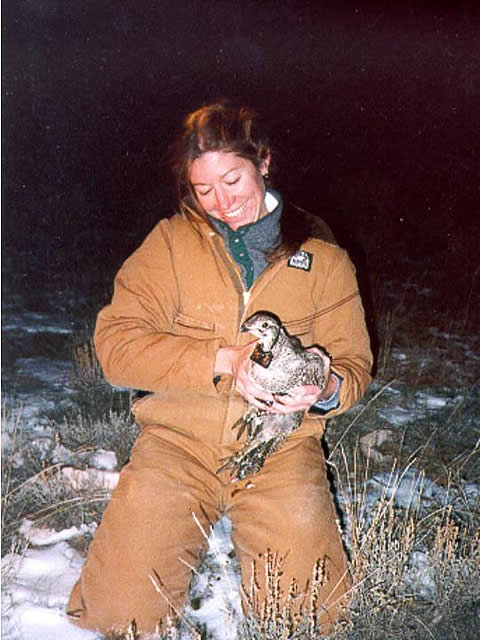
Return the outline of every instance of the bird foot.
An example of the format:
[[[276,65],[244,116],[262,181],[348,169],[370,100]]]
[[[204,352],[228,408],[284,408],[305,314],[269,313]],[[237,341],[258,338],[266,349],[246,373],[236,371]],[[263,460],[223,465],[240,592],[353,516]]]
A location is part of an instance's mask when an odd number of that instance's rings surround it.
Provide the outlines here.
[[[239,440],[243,434],[246,429],[247,431],[247,442],[249,442],[257,436],[261,429],[263,424],[263,420],[262,418],[267,412],[255,408],[250,410],[239,418],[232,427],[232,430],[238,429],[236,439]]]

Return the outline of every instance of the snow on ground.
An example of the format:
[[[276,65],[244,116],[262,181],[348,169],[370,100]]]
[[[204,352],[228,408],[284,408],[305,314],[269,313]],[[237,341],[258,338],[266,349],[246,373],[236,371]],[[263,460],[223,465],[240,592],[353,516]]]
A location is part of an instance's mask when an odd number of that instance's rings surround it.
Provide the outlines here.
[[[2,560],[3,593],[2,606],[3,640],[98,640],[102,635],[78,629],[69,624],[65,614],[65,607],[72,587],[80,573],[84,560],[66,541],[95,528],[96,524],[73,527],[59,532],[35,527],[32,522],[25,520],[19,530],[31,544],[23,554],[9,553]],[[238,571],[233,554],[230,521],[225,516],[208,532],[204,532],[210,543],[204,563],[194,575],[190,592],[190,602],[185,609],[186,619],[205,626],[213,638],[220,640],[237,640],[237,626],[242,619]],[[365,509],[370,511],[381,498],[393,499],[396,505],[405,508],[418,507],[421,499],[422,506],[443,505],[454,499],[447,490],[437,485],[413,467],[403,472],[377,474],[367,481]],[[431,565],[425,553],[416,551],[411,554],[404,582],[421,597],[433,597],[434,584]],[[467,488],[467,495],[474,501],[478,496],[478,487],[472,485]],[[340,496],[341,503],[352,499],[351,495]]]
[[[80,573],[84,560],[67,542],[88,530],[87,524],[70,528],[60,532],[37,528],[26,519],[19,529],[30,544],[22,554],[10,552],[2,559],[2,639],[8,640],[93,640],[101,637],[96,633],[77,629],[68,623],[64,611],[70,591]],[[4,387],[22,406],[22,424],[37,436],[46,430],[40,416],[45,410],[68,406],[71,390],[68,384],[71,363],[57,354],[50,356],[35,354],[36,337],[55,335],[64,340],[72,332],[72,322],[59,320],[58,315],[22,312],[15,308],[4,314],[4,334],[16,344],[27,344],[32,350],[21,348],[22,358],[12,356],[11,366],[4,375]],[[236,623],[242,619],[239,589],[239,577],[233,554],[230,521],[224,517],[208,532],[209,546],[205,561],[193,578],[189,604],[186,608],[187,617],[205,626],[212,635],[220,640],[236,640]],[[413,467],[406,470],[376,475],[367,481],[365,507],[370,510],[382,497],[391,498],[400,507],[407,508],[422,505],[444,504],[455,498],[443,487],[438,486]],[[377,415],[394,429],[442,411],[451,411],[464,400],[453,389],[417,390],[407,393],[400,383],[386,387]],[[64,479],[77,486],[95,481],[101,486],[112,490],[118,479],[114,452],[99,450],[90,454],[87,471],[64,466],[61,472]],[[431,568],[424,553],[417,551],[411,554],[405,581],[422,597],[431,597],[433,588]],[[471,359],[479,359],[472,343],[462,343],[456,336],[444,335],[432,329],[434,337],[459,341],[458,347]],[[465,487],[465,495],[473,500],[478,497],[479,489],[475,484]],[[58,446],[58,462],[66,464],[71,452]],[[409,361],[406,353],[394,349],[391,356],[399,362]],[[352,495],[339,496],[339,502],[352,499]],[[9,435],[4,433],[3,446],[9,441]],[[361,412],[361,405],[351,413]]]
[[[4,305],[4,312],[6,319],[2,325],[2,331],[7,332],[14,331],[25,332],[35,334],[42,333],[71,334],[73,329],[71,320],[64,314],[60,314],[52,312],[33,312],[25,310],[18,304],[7,304]]]
[[[441,387],[430,390],[418,389],[411,390],[404,384],[397,382],[383,388],[381,407],[376,409],[377,415],[387,422],[391,427],[401,427],[435,415],[444,410],[452,410],[463,402],[465,396],[448,387]],[[375,382],[371,386],[372,391],[380,389],[381,385]],[[398,405],[401,400],[401,406]]]
[[[201,624],[205,624],[212,635],[220,640],[236,640],[237,636],[236,628],[243,615],[240,596],[240,581],[239,572],[233,556],[233,546],[231,538],[231,522],[225,515],[214,526],[208,537],[209,545],[202,567],[194,576],[190,592],[190,604],[185,608],[186,615]],[[197,602],[201,605],[197,608],[192,608]]]
[[[38,528],[25,519],[20,530],[31,544],[24,554],[9,553],[2,560],[3,597],[2,602],[2,640],[95,640],[101,638],[100,634],[75,628],[67,620],[65,609],[71,589],[80,573],[84,560],[66,541],[90,529],[85,525],[58,532]],[[224,517],[213,528],[209,535],[209,547],[205,561],[193,579],[190,597],[191,602],[184,611],[190,620],[206,626],[213,637],[219,640],[237,640],[237,623],[242,618],[238,575],[232,555],[231,528],[230,521]]]
[[[65,347],[71,339],[74,328],[74,321],[65,313],[60,314],[46,311],[34,312],[24,309],[19,301],[15,301],[3,304],[2,315],[2,382],[4,402],[7,401],[7,409],[12,410],[21,407],[23,425],[32,429],[40,430],[44,422],[38,417],[47,412],[70,406],[69,398],[72,393],[72,389],[69,384],[73,370],[72,359],[68,359],[69,349]]]
[[[3,586],[2,609],[2,640],[89,640],[98,637],[98,634],[78,630],[70,625],[64,612],[69,593],[79,574],[83,561],[75,550],[64,540],[37,548],[31,547],[22,555],[11,553],[2,558],[2,580]]]
[[[378,473],[364,483],[365,492],[355,493],[363,502],[364,507],[371,512],[381,498],[392,502],[395,506],[405,509],[418,509],[422,511],[433,506],[441,507],[451,504],[459,499],[465,500],[473,506],[478,498],[479,492],[478,486],[474,484],[466,484],[461,495],[452,488],[447,488],[440,486],[426,477],[424,473],[414,467],[400,471],[393,471],[389,473]],[[349,488],[338,497],[341,504],[353,500],[353,491]]]

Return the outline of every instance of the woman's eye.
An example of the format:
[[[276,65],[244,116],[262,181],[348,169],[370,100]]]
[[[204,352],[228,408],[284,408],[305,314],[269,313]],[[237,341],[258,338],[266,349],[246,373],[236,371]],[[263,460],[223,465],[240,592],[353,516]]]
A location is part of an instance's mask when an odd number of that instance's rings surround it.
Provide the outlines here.
[[[211,189],[206,189],[208,190],[202,191],[198,190],[197,192],[199,196],[205,197],[206,196],[211,192]]]
[[[226,181],[226,184],[230,186],[235,184],[238,183],[240,178],[239,177],[235,178],[236,179]]]

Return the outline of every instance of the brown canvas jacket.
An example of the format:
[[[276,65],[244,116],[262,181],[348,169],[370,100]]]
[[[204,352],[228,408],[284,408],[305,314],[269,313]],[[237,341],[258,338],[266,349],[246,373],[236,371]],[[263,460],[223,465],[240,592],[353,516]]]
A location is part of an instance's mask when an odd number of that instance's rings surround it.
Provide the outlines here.
[[[192,223],[179,214],[159,223],[136,252],[129,257],[117,274],[112,302],[101,311],[98,317],[95,335],[96,350],[107,379],[114,385],[146,390],[153,393],[134,403],[133,411],[139,425],[162,424],[198,437],[227,442],[234,438],[230,428],[247,407],[244,399],[232,389],[231,381],[224,379],[216,386],[213,381],[215,356],[219,346],[244,344],[253,338],[239,330],[241,323],[256,310],[267,310],[279,315],[290,333],[297,335],[305,346],[320,344],[332,355],[332,369],[341,376],[340,405],[330,416],[346,410],[358,401],[369,385],[372,356],[354,269],[345,251],[322,240],[311,239],[301,248],[310,254],[310,267],[307,271],[304,264],[293,266],[285,259],[269,267],[256,281],[250,291],[245,291],[238,268],[225,249],[222,238],[203,221]],[[297,435],[322,434],[325,418],[308,414]]]

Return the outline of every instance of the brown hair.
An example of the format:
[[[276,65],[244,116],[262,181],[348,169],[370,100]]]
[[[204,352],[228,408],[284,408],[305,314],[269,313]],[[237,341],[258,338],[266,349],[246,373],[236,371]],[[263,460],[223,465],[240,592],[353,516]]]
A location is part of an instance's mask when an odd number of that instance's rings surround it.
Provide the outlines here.
[[[192,162],[207,151],[224,151],[234,153],[251,161],[258,170],[271,152],[270,142],[264,123],[254,110],[246,106],[235,107],[227,99],[216,103],[202,107],[188,115],[184,121],[182,131],[173,147],[173,167],[177,182],[178,199],[181,212],[191,218],[198,216],[205,217],[205,213],[198,201],[189,179],[189,174]],[[281,243],[269,257],[271,261],[293,254],[309,236],[310,228],[306,218],[297,210],[284,204],[281,222]]]

